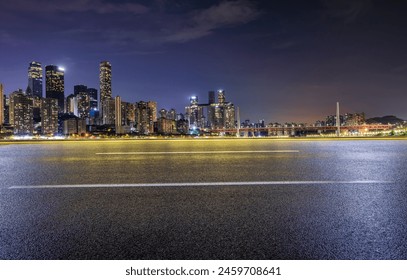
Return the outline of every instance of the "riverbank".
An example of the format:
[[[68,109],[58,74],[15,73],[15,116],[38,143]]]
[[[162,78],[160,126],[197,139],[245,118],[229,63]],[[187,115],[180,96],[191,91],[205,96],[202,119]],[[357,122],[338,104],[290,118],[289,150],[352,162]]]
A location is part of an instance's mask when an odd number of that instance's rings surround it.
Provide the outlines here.
[[[350,141],[373,140],[377,141],[380,140],[407,140],[407,136],[399,136],[367,137],[359,136],[357,137],[245,137],[195,137],[151,137],[129,138],[75,138],[45,139],[0,139],[0,144],[37,144],[50,143],[73,142],[108,142],[112,141],[117,142],[124,141],[122,142],[137,141],[249,141],[247,140],[254,141]]]

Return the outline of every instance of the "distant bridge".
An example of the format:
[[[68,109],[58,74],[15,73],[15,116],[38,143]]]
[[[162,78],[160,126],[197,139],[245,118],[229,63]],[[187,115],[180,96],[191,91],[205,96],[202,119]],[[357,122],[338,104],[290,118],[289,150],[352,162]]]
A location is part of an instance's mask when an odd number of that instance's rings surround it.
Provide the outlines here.
[[[241,134],[248,135],[249,133],[253,135],[261,134],[274,135],[290,135],[305,134],[309,133],[311,134],[333,132],[334,134],[337,130],[337,126],[284,126],[282,127],[255,127],[233,128],[227,128],[211,129],[210,132],[212,133]],[[393,129],[393,125],[365,125],[345,126],[341,126],[340,129],[341,132],[358,131],[364,133],[374,131],[381,131]]]

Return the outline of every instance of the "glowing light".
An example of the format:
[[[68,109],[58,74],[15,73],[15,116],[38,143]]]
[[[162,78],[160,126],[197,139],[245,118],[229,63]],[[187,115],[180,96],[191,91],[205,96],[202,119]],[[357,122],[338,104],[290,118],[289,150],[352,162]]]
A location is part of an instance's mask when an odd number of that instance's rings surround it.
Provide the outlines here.
[[[59,70],[64,72],[65,70],[65,68],[63,67],[58,67],[58,71]]]

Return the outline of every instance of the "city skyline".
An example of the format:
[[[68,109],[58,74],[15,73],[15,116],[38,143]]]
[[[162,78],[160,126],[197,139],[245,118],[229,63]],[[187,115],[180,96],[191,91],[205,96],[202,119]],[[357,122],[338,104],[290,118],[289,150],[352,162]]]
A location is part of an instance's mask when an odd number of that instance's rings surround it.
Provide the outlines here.
[[[392,114],[407,120],[405,107],[407,86],[406,53],[407,41],[403,35],[407,24],[402,12],[406,7],[406,3],[389,4],[368,1],[286,1],[280,4],[267,1],[202,1],[198,4],[185,1],[153,1],[148,4],[141,1],[84,1],[58,2],[55,6],[44,3],[40,5],[34,1],[19,0],[0,4],[0,39],[3,51],[0,55],[4,65],[0,68],[0,79],[6,94],[27,86],[27,63],[38,60],[44,65],[57,65],[65,68],[65,97],[73,92],[73,86],[82,84],[92,88],[99,88],[98,64],[105,60],[113,64],[112,95],[129,101],[156,100],[160,108],[174,108],[180,113],[192,95],[204,97],[209,90],[225,89],[228,95],[240,109],[241,119],[259,120],[264,119],[268,122],[311,122],[335,113],[335,102],[341,102],[343,112],[366,112],[368,118]],[[26,25],[36,30],[27,32]],[[86,16],[86,22],[77,20]],[[109,24],[103,22],[107,17]]]

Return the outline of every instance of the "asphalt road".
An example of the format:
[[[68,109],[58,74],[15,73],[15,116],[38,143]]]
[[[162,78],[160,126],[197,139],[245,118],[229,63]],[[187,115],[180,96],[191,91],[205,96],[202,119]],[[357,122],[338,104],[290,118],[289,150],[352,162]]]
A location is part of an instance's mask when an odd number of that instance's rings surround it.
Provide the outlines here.
[[[278,141],[257,140],[119,141],[56,142],[37,144],[0,144],[0,259],[260,259],[407,259],[407,141]]]

